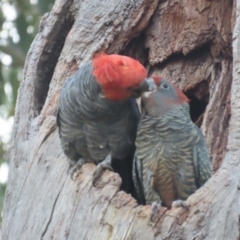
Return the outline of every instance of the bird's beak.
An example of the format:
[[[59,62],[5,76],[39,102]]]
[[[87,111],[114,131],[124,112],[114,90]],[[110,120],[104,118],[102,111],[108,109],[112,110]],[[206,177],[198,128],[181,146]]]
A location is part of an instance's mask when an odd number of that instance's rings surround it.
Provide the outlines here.
[[[146,82],[147,85],[148,83],[148,88],[147,92],[151,92],[155,91],[157,87],[155,83],[154,79],[150,78],[146,78],[144,82]]]
[[[136,98],[140,97],[143,93],[147,92],[151,92],[155,91],[157,87],[154,81],[154,79],[150,78],[146,78],[141,85],[133,89],[133,97],[137,97]]]

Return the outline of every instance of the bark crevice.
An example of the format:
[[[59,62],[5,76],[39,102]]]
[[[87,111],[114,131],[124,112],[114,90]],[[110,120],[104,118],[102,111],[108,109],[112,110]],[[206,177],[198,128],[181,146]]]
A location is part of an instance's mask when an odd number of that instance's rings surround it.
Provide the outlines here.
[[[43,239],[45,235],[52,220],[55,208],[57,202],[59,197],[62,190],[62,188],[57,195],[52,207],[51,213],[49,217],[49,219],[43,231],[40,239],[42,240]]]
[[[56,65],[59,57],[64,46],[65,41],[69,32],[71,29],[74,22],[72,17],[69,13],[69,9],[73,1],[74,0],[68,0],[64,5],[60,12],[57,13],[58,17],[56,21],[55,20],[53,26],[54,31],[46,37],[46,30],[48,23],[54,20],[52,15],[57,14],[53,12],[45,14],[40,23],[39,30],[39,34],[43,33],[42,34],[42,41],[46,42],[43,49],[38,62],[36,72],[36,77],[34,87],[34,96],[35,104],[34,104],[36,115],[39,115],[45,102],[48,93],[49,87],[54,71]]]
[[[148,239],[202,239],[221,240],[227,236],[229,240],[239,238],[239,214],[240,205],[239,198],[240,166],[240,140],[240,69],[239,65],[240,39],[240,0],[236,0],[236,4],[229,0],[209,1],[170,0],[164,1],[155,0],[107,1],[56,0],[53,9],[41,22],[39,32],[31,46],[26,61],[23,80],[19,92],[15,118],[14,134],[10,172],[3,211],[2,240],[30,239],[33,235],[36,239],[133,239],[143,240]],[[101,49],[109,53],[119,53],[128,55],[138,59],[148,68],[150,74],[158,74],[172,81],[185,92],[193,102],[192,109],[197,108],[196,118],[205,136],[212,156],[214,169],[219,169],[206,184],[187,199],[187,203],[190,207],[188,212],[182,209],[172,209],[165,212],[156,226],[149,225],[148,218],[151,209],[149,205],[139,206],[131,196],[119,190],[121,183],[119,176],[112,172],[105,171],[97,188],[92,187],[91,182],[95,167],[92,163],[84,165],[76,181],[70,180],[66,173],[68,165],[61,148],[55,122],[56,109],[59,93],[65,80]],[[233,41],[231,38],[235,22],[234,36]],[[231,45],[233,42],[233,55]]]

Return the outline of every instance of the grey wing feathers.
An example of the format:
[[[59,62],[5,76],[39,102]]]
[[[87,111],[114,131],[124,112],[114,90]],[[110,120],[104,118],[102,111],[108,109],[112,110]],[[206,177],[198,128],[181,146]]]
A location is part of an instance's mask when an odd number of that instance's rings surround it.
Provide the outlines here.
[[[142,166],[143,168],[141,161],[137,158],[136,154],[134,157],[133,164],[133,171],[132,176],[133,174],[133,180],[136,193],[138,202],[140,204],[145,204],[144,194],[143,185],[142,186],[143,180],[143,174],[142,176],[143,171]]]
[[[211,165],[209,152],[203,135],[200,129],[196,126],[196,128],[198,128],[199,138],[198,145],[197,143],[194,147],[194,153],[193,162],[195,174],[197,188],[200,188],[211,176]]]

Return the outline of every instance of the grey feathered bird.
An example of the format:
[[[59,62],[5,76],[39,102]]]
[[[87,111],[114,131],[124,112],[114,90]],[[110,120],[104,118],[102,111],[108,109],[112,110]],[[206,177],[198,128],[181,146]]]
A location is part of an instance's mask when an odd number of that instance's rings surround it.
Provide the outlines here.
[[[210,177],[210,157],[206,143],[201,131],[190,119],[188,100],[182,91],[168,81],[158,76],[153,77],[157,86],[156,91],[149,93],[144,93],[142,97],[142,107],[143,113],[138,128],[136,143],[136,150],[133,168],[133,174],[134,182],[138,195],[138,199],[140,203],[152,204],[156,201],[169,209],[173,206],[185,205],[184,201],[206,182]]]
[[[58,108],[57,124],[59,128],[62,149],[70,161],[70,173],[72,178],[76,170],[80,169],[83,164],[87,162],[98,164],[93,177],[93,185],[104,170],[105,169],[114,170],[119,173],[122,178],[122,189],[128,192],[132,191],[133,186],[131,173],[132,169],[132,163],[135,150],[135,142],[138,120],[139,122],[139,111],[134,97],[139,97],[142,92],[150,90],[155,86],[153,79],[146,79],[146,69],[137,61],[129,57],[112,54],[113,55],[100,54],[80,68],[65,84],[60,94]]]

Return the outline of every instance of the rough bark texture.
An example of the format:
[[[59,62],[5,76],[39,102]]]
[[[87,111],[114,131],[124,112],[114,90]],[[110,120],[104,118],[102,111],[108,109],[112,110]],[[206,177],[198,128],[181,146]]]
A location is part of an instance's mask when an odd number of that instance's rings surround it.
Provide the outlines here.
[[[10,173],[3,213],[2,240],[31,239],[149,239],[239,239],[240,193],[240,71],[240,1],[233,2],[228,0],[211,1],[203,0],[194,1],[186,0],[136,0],[108,1],[56,0],[52,11],[44,16],[39,27],[39,32],[31,46],[26,61],[23,80],[20,87],[16,110]],[[150,74],[159,73],[174,82],[183,89],[191,100],[191,111],[192,117],[202,129],[206,137],[211,153],[214,172],[219,169],[207,183],[188,199],[189,211],[182,209],[162,210],[162,215],[157,224],[149,224],[148,217],[150,206],[139,206],[131,196],[118,190],[122,181],[116,173],[106,171],[96,188],[90,184],[95,165],[85,164],[77,180],[73,182],[67,175],[67,162],[61,150],[55,121],[56,107],[59,92],[65,79],[73,73],[98,50],[105,50],[110,53],[123,53],[137,58],[147,66]]]

